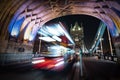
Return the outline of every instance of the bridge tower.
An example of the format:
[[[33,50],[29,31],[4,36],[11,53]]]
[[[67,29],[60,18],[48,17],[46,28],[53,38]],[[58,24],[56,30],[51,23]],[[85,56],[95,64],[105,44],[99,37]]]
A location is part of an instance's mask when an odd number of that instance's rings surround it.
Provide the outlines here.
[[[76,49],[79,48],[77,49],[81,48],[83,52],[85,50],[84,41],[84,32],[83,28],[82,23],[81,23],[80,27],[79,24],[76,22],[74,26],[71,26],[70,30],[70,34],[75,43],[75,47]]]

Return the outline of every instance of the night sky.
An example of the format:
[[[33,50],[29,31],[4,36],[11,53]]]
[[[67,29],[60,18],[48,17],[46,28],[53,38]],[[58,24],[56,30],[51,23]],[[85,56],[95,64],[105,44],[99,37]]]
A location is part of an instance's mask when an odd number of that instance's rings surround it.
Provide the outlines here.
[[[66,24],[66,28],[68,31],[69,33],[71,25],[74,26],[75,22],[79,22],[78,23],[80,26],[82,22],[82,26],[84,27],[84,38],[85,44],[87,48],[91,48],[90,47],[92,44],[97,31],[101,20],[98,19],[94,17],[86,15],[67,15],[69,16],[65,16],[54,19],[48,22],[47,24],[52,23],[58,23],[59,21],[62,22],[65,26]],[[106,37],[106,34],[108,33],[104,33],[104,39],[105,37],[104,43],[109,41],[107,39]],[[107,45],[108,46],[108,44],[104,46],[106,47],[104,48],[105,50]]]

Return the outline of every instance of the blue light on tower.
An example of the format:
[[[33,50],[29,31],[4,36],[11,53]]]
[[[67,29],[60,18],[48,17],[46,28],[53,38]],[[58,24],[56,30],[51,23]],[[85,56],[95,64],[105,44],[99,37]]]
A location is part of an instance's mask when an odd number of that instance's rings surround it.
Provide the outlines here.
[[[25,18],[24,17],[16,21],[12,28],[13,29],[9,28],[11,29],[11,33],[9,33],[13,36],[17,37],[20,31],[21,26]]]

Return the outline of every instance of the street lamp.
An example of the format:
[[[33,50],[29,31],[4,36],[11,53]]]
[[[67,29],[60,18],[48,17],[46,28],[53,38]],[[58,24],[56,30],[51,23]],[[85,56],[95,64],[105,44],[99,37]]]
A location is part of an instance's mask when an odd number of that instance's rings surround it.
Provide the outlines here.
[[[110,48],[111,54],[112,57],[113,55],[113,50],[111,40],[110,34],[108,28],[107,29],[108,35]]]
[[[100,41],[101,53],[101,58],[103,58],[103,46],[102,41],[105,39],[101,38],[100,37]]]

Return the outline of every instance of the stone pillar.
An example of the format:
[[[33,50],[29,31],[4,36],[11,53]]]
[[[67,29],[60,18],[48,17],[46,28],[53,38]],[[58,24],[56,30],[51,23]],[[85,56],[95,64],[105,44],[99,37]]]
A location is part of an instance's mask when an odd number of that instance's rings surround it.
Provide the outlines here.
[[[7,40],[0,40],[0,53],[6,53],[7,46],[8,42]]]
[[[117,61],[120,65],[120,36],[115,38],[114,39],[114,44],[116,53],[117,59]]]
[[[23,43],[12,41],[5,40],[3,41],[4,40],[0,41],[1,42],[0,45],[0,65],[4,66],[8,64],[17,64],[25,62],[30,62],[32,60],[33,54],[32,55],[33,51],[33,44],[29,43]]]

